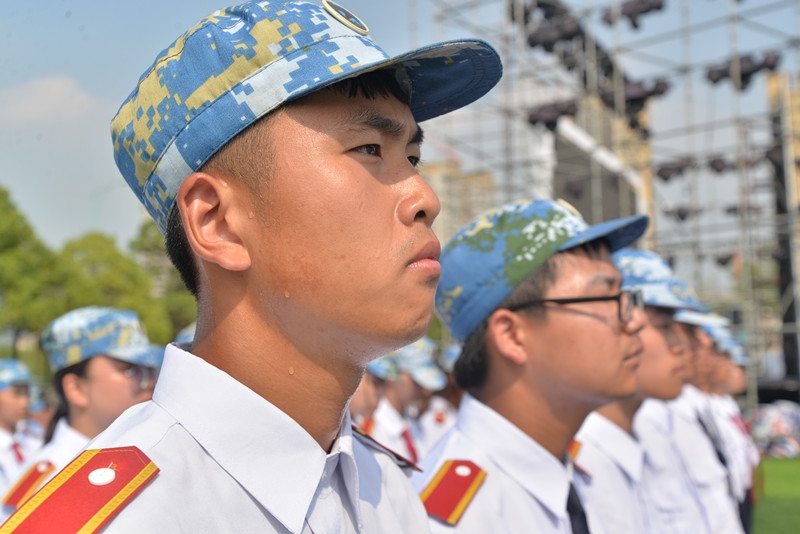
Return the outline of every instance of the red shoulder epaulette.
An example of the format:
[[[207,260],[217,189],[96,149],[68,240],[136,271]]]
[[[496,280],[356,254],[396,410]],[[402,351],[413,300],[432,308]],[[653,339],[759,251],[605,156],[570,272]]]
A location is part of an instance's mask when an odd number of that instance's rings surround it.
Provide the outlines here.
[[[11,489],[7,492],[2,501],[3,505],[11,508],[16,509],[30,497],[42,484],[56,467],[49,461],[42,461],[34,464],[21,476]]]
[[[472,500],[486,477],[486,472],[471,461],[465,460],[447,460],[421,493],[420,497],[429,515],[441,520],[450,525],[456,525]]]
[[[364,421],[360,428],[368,435],[370,435],[372,430],[374,427],[375,421],[373,417],[370,417],[365,420]]]
[[[352,427],[354,434],[364,445],[387,454],[392,457],[397,464],[402,468],[409,468],[421,472],[421,470],[415,463],[378,442],[373,438],[364,430],[353,424]]]
[[[138,447],[130,447],[88,450],[84,451],[19,508],[0,528],[0,534],[19,532],[34,534],[52,533],[56,521],[60,532],[96,533],[127,504],[160,470]]]
[[[582,445],[581,442],[573,439],[568,446],[567,451],[569,457],[574,469],[587,478],[591,479],[590,473],[579,464],[576,460]]]

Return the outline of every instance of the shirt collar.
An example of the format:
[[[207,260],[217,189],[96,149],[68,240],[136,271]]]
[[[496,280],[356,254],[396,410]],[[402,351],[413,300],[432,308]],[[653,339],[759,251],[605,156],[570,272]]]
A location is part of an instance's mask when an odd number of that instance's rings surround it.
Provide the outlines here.
[[[539,502],[552,514],[562,520],[566,519],[566,503],[568,498],[571,475],[571,469],[505,418],[470,395],[465,394],[459,407],[459,414],[456,424],[460,431],[488,454],[491,459],[502,471]]]
[[[634,481],[638,483],[641,479],[643,466],[643,450],[641,446],[631,435],[599,413],[593,411],[586,419],[576,437],[578,441],[590,441],[605,454]]]
[[[373,419],[380,422],[381,426],[385,427],[389,434],[399,436],[408,426],[405,419],[384,396],[380,401],[373,415]]]
[[[327,455],[311,435],[289,416],[223,371],[173,345],[168,345],[153,398],[155,402],[172,415],[192,435],[208,454],[266,509],[291,532],[301,532],[307,514],[324,471]],[[357,472],[354,459],[349,415],[343,419],[337,441],[331,449],[340,451],[340,464],[345,456],[343,476],[350,495],[358,495]],[[358,502],[351,499],[357,514]]]
[[[690,384],[685,384],[680,395],[669,403],[675,414],[683,419],[691,421],[696,419],[698,415],[702,410],[706,403],[705,394],[695,387]]]

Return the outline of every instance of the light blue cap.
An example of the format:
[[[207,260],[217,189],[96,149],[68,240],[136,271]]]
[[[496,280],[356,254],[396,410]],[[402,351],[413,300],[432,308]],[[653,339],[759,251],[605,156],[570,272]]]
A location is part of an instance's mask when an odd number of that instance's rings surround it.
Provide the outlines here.
[[[425,335],[424,337],[391,353],[395,359],[399,370],[408,373],[416,384],[431,391],[438,391],[444,388],[447,382],[447,378],[442,371],[436,364],[434,357],[436,348],[435,342]]]
[[[675,313],[674,320],[678,322],[702,327],[707,325],[712,326],[730,326],[730,321],[728,318],[712,312],[697,312],[689,310],[681,310]]]
[[[392,354],[387,354],[373,360],[366,366],[366,371],[383,380],[396,380],[399,376],[399,371],[396,360]]]
[[[717,350],[722,353],[728,354],[734,362],[741,366],[747,364],[747,358],[742,346],[736,339],[731,331],[726,324],[719,322],[717,323],[707,323],[701,326],[704,331],[710,336],[714,343]]]
[[[650,220],[644,215],[637,215],[589,226],[572,207],[565,203],[549,200],[521,200],[481,214],[458,232],[443,249],[440,260],[442,275],[436,292],[435,303],[437,313],[458,343],[463,343],[474,329],[493,312],[502,301],[523,281],[555,254],[604,237],[612,252],[631,244],[643,234]]]
[[[444,42],[391,58],[367,35],[367,26],[354,15],[330,0],[322,0],[322,6],[313,3],[265,0],[218,10],[205,18],[161,52],[141,78],[112,121],[111,130],[115,160],[123,176],[163,233],[180,183],[237,134],[279,106],[347,78],[378,69],[392,69],[399,82],[411,88],[410,108],[418,123],[465,106],[487,93],[499,80],[503,71],[499,55],[485,42],[474,39]]]
[[[445,347],[440,356],[439,360],[439,364],[443,371],[447,373],[452,373],[456,361],[460,355],[462,349],[460,345],[455,343],[451,343]]]
[[[678,310],[683,309],[701,312],[710,311],[699,302],[691,288],[682,280],[675,276],[668,263],[660,256],[654,252],[627,248],[615,252],[612,256],[614,263],[621,272],[623,289],[638,289],[642,291],[645,305],[667,308]]]
[[[196,321],[186,326],[179,331],[174,340],[174,343],[178,344],[187,343],[193,342],[196,329]]]
[[[137,314],[132,311],[103,307],[91,306],[73,310],[52,321],[43,332],[41,342],[43,350],[48,354],[51,369],[54,373],[97,355],[105,355],[119,360],[150,367],[159,367],[163,359],[164,347],[150,343]]]
[[[0,359],[0,391],[4,390],[15,384],[20,384],[31,385],[32,381],[32,375],[29,369],[25,363],[16,359]]]

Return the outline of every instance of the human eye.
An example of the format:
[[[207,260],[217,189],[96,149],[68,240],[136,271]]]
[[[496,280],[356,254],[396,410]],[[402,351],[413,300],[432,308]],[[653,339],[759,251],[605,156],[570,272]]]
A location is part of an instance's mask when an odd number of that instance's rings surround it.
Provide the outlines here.
[[[380,145],[376,144],[365,144],[367,145],[362,145],[355,148],[356,151],[372,156],[381,157],[381,149]]]
[[[410,155],[407,159],[412,165],[412,166],[416,168],[419,164],[421,160],[422,159],[418,156]]]

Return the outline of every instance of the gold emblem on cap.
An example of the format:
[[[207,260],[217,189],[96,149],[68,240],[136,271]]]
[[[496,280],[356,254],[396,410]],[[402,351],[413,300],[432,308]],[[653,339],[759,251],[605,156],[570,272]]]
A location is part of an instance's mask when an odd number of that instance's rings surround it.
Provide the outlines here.
[[[335,18],[347,27],[361,35],[368,35],[369,29],[365,23],[351,12],[340,5],[329,0],[322,0],[323,7]]]

